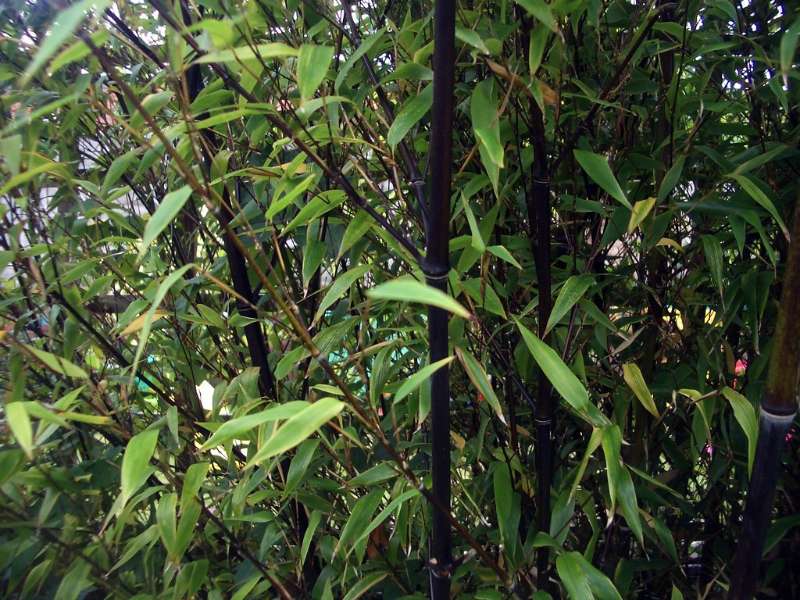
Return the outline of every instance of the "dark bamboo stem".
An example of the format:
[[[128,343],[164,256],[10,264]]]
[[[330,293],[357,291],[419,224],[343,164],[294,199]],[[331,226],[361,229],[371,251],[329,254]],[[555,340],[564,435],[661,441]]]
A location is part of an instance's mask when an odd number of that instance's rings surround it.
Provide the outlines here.
[[[437,0],[435,5],[434,26],[434,66],[430,162],[431,187],[428,225],[426,229],[426,254],[424,268],[429,284],[443,291],[447,289],[447,274],[449,270],[449,234],[452,146],[453,100],[455,56],[454,44],[455,26],[455,0]],[[431,425],[433,494],[440,505],[449,511],[450,503],[450,452],[449,411],[450,397],[448,368],[443,366],[431,378]],[[441,510],[432,510],[432,521],[430,594],[433,600],[445,600],[449,597],[451,570],[451,536],[449,520]],[[440,308],[430,307],[428,311],[428,322],[431,364],[448,356],[448,313]]]
[[[755,594],[759,576],[759,570],[766,532],[770,519],[780,464],[781,453],[785,443],[785,436],[796,415],[800,375],[800,321],[797,317],[796,308],[800,302],[800,199],[796,204],[791,241],[789,248],[774,341],[771,353],[766,389],[761,405],[759,437],[743,519],[743,528],[732,567],[729,600],[749,600]]]
[[[550,182],[548,172],[543,115],[538,105],[531,101],[531,141],[533,149],[532,180],[531,191],[527,196],[527,208],[529,220],[529,234],[532,241],[539,295],[538,310],[538,334],[544,341],[546,324],[549,318],[552,306],[550,255]],[[537,380],[537,395],[535,411],[536,437],[535,461],[537,488],[537,529],[549,534],[550,520],[550,494],[553,466],[553,416],[554,410],[551,385],[545,373],[539,368]],[[548,548],[541,548],[537,558],[537,570],[540,588],[546,579],[549,557]]]

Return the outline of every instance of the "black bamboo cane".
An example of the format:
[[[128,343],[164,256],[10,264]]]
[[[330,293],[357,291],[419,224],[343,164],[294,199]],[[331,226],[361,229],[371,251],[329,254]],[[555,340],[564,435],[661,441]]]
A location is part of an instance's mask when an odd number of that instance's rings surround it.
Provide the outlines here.
[[[455,58],[454,42],[455,26],[455,0],[436,0],[434,17],[433,96],[430,154],[429,158],[431,183],[430,191],[429,222],[426,234],[426,253],[424,268],[429,285],[446,292],[449,264],[449,233],[452,149],[453,97]],[[450,489],[449,374],[446,366],[436,371],[432,377],[431,394],[432,491],[441,506],[450,510]],[[432,510],[430,592],[432,600],[445,600],[449,597],[451,569],[451,534],[448,519],[442,510]],[[428,323],[431,364],[446,357],[448,353],[448,313],[440,308],[430,307],[428,311]]]
[[[793,228],[784,277],[775,336],[771,353],[766,389],[761,405],[758,442],[743,519],[743,527],[733,564],[728,600],[748,600],[754,596],[759,577],[759,570],[766,532],[769,523],[780,465],[780,460],[786,434],[796,415],[800,375],[800,320],[797,315],[797,307],[800,302],[800,199],[795,208]]]
[[[529,234],[532,241],[539,297],[538,308],[538,332],[541,339],[546,340],[546,324],[550,315],[552,304],[550,259],[550,186],[547,163],[543,115],[536,101],[531,101],[531,139],[533,150],[532,179],[531,192],[527,198],[527,208],[529,220]],[[543,370],[538,369],[537,394],[535,412],[535,451],[537,520],[537,530],[549,534],[550,522],[550,501],[553,465],[553,429],[554,407],[551,384]],[[541,548],[537,558],[537,575],[540,587],[546,587],[549,552],[548,548]]]

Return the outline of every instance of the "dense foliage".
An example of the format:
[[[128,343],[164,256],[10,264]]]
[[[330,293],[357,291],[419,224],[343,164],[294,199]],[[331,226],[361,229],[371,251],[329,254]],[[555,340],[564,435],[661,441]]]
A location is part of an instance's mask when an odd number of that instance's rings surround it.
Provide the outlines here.
[[[415,598],[427,596],[429,575],[451,574],[454,597],[707,598],[725,594],[740,526],[798,190],[799,73],[792,68],[800,21],[791,3],[756,1],[499,0],[458,3],[448,295],[424,284],[433,41],[431,3],[382,1],[164,0],[7,0],[0,4],[0,324],[0,376],[4,390],[0,455],[0,591],[3,597],[243,598]],[[441,510],[430,493],[430,375],[443,367],[450,370],[453,565],[429,564],[431,511]],[[800,593],[797,437],[790,431],[761,580],[764,595],[789,599]],[[428,305],[448,309],[450,358],[428,365]],[[555,401],[551,459],[540,450],[550,434],[541,410]]]

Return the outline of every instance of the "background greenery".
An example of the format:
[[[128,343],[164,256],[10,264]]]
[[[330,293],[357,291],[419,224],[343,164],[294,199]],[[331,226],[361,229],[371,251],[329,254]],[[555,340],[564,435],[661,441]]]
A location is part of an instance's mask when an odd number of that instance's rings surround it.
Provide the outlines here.
[[[422,284],[433,47],[431,2],[270,0],[124,1],[7,0],[0,5],[0,225],[3,421],[0,437],[0,588],[4,597],[289,598],[425,597],[428,587],[429,487],[428,376],[438,368],[450,368],[455,597],[681,598],[721,596],[726,590],[757,433],[757,409],[769,359],[798,178],[798,72],[792,68],[800,22],[793,2],[505,0],[458,3],[449,296]],[[792,430],[768,539],[762,595],[790,599],[800,590],[797,437]],[[549,531],[538,531],[533,406],[551,391],[557,400]],[[450,309],[450,359],[428,366],[427,304]],[[535,181],[549,180],[548,203],[536,221]],[[546,573],[535,570],[536,548],[549,551]],[[547,263],[535,266],[534,249],[549,247]]]

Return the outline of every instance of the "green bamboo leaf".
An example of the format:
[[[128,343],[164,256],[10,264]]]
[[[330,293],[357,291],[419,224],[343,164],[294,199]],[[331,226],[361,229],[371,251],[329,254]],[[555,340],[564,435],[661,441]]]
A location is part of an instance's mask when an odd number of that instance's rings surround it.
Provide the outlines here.
[[[394,396],[393,403],[396,403],[402,400],[414,391],[427,380],[435,372],[439,369],[447,365],[455,359],[452,355],[423,367],[411,376],[405,379],[402,385],[399,387]]]
[[[264,444],[247,464],[247,468],[251,467],[298,445],[321,427],[340,413],[344,407],[344,403],[333,398],[323,398],[305,408],[287,420]]]
[[[191,189],[187,184],[179,189],[165,195],[158,207],[145,226],[142,243],[139,254],[140,259],[146,253],[150,245],[155,241],[158,236],[172,221],[177,216],[192,193]]]
[[[301,181],[297,183],[286,193],[273,199],[268,208],[265,215],[268,220],[272,220],[274,216],[287,208],[296,199],[310,188],[317,178],[317,174],[310,174]]]
[[[506,423],[499,400],[494,391],[487,375],[480,364],[471,353],[456,346],[455,351],[470,380],[488,403],[503,423]]]
[[[295,217],[287,225],[282,231],[282,235],[285,235],[295,228],[309,223],[339,206],[345,201],[347,197],[345,193],[339,190],[328,190],[317,195],[302,208]]]
[[[273,43],[261,44],[254,47],[246,46],[207,53],[194,61],[201,64],[216,63],[236,63],[255,60],[258,58],[264,60],[294,56],[298,56],[298,50],[282,43],[275,42]]]
[[[195,528],[201,512],[202,508],[198,500],[193,497],[182,511],[181,516],[177,527],[173,557],[174,562],[179,562],[186,550],[190,545],[196,533]]]
[[[580,413],[586,414],[589,406],[589,396],[584,386],[553,349],[548,346],[521,323],[517,320],[517,325],[521,333],[524,342],[537,363],[554,387],[570,406]]]
[[[628,226],[627,231],[631,233],[644,221],[655,205],[657,198],[651,197],[646,199],[638,201],[634,204]]]
[[[174,271],[163,280],[157,290],[152,303],[145,316],[143,321],[138,340],[137,348],[133,363],[131,367],[130,382],[133,382],[138,364],[146,345],[150,332],[150,330],[158,308],[169,290],[183,277],[184,273],[195,266],[192,262]]]
[[[131,150],[120,156],[116,157],[109,167],[105,177],[103,180],[103,191],[108,192],[115,183],[120,180],[120,179],[130,167],[136,159],[136,150]]]
[[[356,545],[356,541],[366,529],[374,512],[377,508],[384,494],[383,490],[377,489],[372,491],[358,500],[353,507],[350,517],[342,530],[339,540],[334,550],[334,557],[342,549]]]
[[[787,240],[789,239],[789,232],[783,220],[772,201],[760,187],[747,175],[734,173],[729,174],[730,178],[736,181],[743,190],[748,193],[752,199],[769,212],[778,224]]]
[[[428,112],[432,106],[433,96],[433,85],[429,84],[417,95],[413,97],[405,103],[392,124],[387,134],[386,141],[393,149],[406,135]]]
[[[611,506],[609,513],[609,523],[613,517],[615,507],[619,506],[622,514],[639,543],[643,546],[643,531],[639,513],[636,492],[629,472],[621,460],[621,433],[617,425],[609,425],[603,429],[602,445],[606,461],[606,466]]]
[[[314,510],[309,519],[307,528],[301,544],[300,558],[299,563],[304,565],[312,541],[317,528],[320,524],[322,515],[320,511]]]
[[[463,306],[450,296],[439,290],[418,281],[409,276],[401,277],[374,287],[366,292],[368,297],[379,300],[391,300],[405,302],[419,303],[439,307],[465,319],[471,318],[470,313]]]
[[[556,22],[550,6],[543,0],[516,0],[525,10],[553,32],[558,32],[558,26]]]
[[[591,590],[588,577],[578,557],[581,557],[580,553],[572,551],[559,555],[556,560],[556,568],[560,579],[567,591],[568,596],[572,600],[595,600]]]
[[[733,410],[735,419],[743,430],[747,439],[748,445],[747,451],[748,459],[748,473],[752,473],[752,469],[757,445],[758,431],[758,418],[755,410],[752,404],[748,401],[746,397],[729,387],[724,387],[722,390],[723,395],[729,402]]]
[[[191,501],[193,501],[198,494],[205,480],[207,474],[211,464],[207,462],[201,462],[199,463],[193,463],[187,470],[185,474],[181,491],[180,506],[181,512],[184,512]]]
[[[638,366],[633,363],[628,363],[623,365],[623,376],[624,380],[647,411],[655,417],[660,419],[660,416],[651,393]]]
[[[255,413],[225,421],[200,448],[202,452],[223,444],[230,439],[245,439],[251,430],[265,423],[289,419],[310,406],[307,401],[290,401],[283,404]]]
[[[789,28],[784,33],[781,39],[780,46],[780,60],[781,70],[785,85],[788,86],[788,77],[792,67],[795,52],[800,34],[800,18],[797,18]]]
[[[301,97],[304,101],[312,97],[326,76],[334,51],[334,47],[304,44],[300,47],[297,65],[297,77],[298,85]]]
[[[571,552],[582,571],[586,574],[590,588],[594,597],[598,600],[622,600],[621,595],[609,578],[603,573],[595,567],[579,552]]]
[[[712,235],[705,235],[701,237],[707,263],[721,296],[723,296],[723,258],[722,247],[719,239]]]
[[[538,23],[533,29],[530,35],[529,44],[529,71],[531,76],[535,77],[545,53],[547,41],[549,37],[548,27]]]
[[[476,31],[456,25],[455,35],[457,39],[466,44],[472,46],[478,50],[483,54],[492,54],[481,37]]]
[[[486,249],[484,241],[479,229],[477,222],[469,204],[469,200],[462,194],[461,199],[464,210],[471,233],[471,244],[473,249],[482,254]]]
[[[353,544],[355,546],[364,540],[397,509],[405,502],[412,498],[416,497],[420,495],[420,490],[412,489],[404,492],[390,502],[369,524],[363,531]]]
[[[684,600],[684,596],[680,590],[673,584],[671,593],[670,600]]]
[[[291,495],[298,487],[307,473],[315,452],[319,444],[320,439],[307,439],[299,445],[291,462],[289,468],[286,478],[286,484],[282,495],[286,496]]]
[[[313,320],[314,323],[318,322],[324,315],[326,310],[335,303],[343,294],[349,290],[352,285],[366,274],[370,269],[371,265],[359,265],[341,274],[334,280],[320,303]]]
[[[80,379],[88,379],[88,375],[83,369],[62,357],[58,356],[46,351],[38,349],[30,345],[24,344],[25,349],[52,371],[68,377]]]
[[[81,24],[86,13],[93,9],[99,14],[110,4],[110,0],[83,0],[55,13],[56,17],[49,29],[36,54],[26,68],[20,80],[20,85],[24,87],[75,32]]]
[[[24,402],[15,401],[5,404],[4,408],[7,423],[13,434],[16,441],[28,457],[32,459],[34,446],[33,439],[33,431],[29,415]]]
[[[560,290],[550,314],[545,330],[545,335],[566,316],[577,302],[580,301],[588,289],[594,285],[595,281],[593,276],[586,274],[570,276]]]
[[[171,100],[173,95],[171,91],[163,91],[147,95],[141,102],[144,111],[137,110],[130,119],[129,124],[133,129],[141,129],[145,124],[145,114],[151,117],[155,117],[157,113],[165,107]]]
[[[138,489],[142,486],[154,469],[150,466],[149,462],[155,450],[159,433],[158,429],[150,429],[137,434],[128,441],[123,457],[121,471],[121,509]]]
[[[81,557],[77,557],[71,564],[66,574],[61,577],[59,585],[54,596],[54,600],[78,600],[82,592],[92,585],[92,581],[90,578],[91,564]]]
[[[353,218],[348,224],[343,235],[337,255],[337,261],[343,257],[345,253],[367,234],[369,230],[375,223],[373,217],[363,210],[359,209]]]
[[[577,149],[573,151],[576,159],[580,165],[592,179],[597,184],[610,195],[628,209],[634,210],[620,186],[609,165],[606,157],[587,151]]]
[[[518,520],[514,515],[514,488],[508,465],[504,462],[495,462],[493,468],[493,488],[497,521],[501,540],[504,545],[508,555],[513,557],[518,539]]]
[[[659,203],[663,202],[669,195],[675,187],[679,181],[682,173],[686,158],[686,155],[680,155],[675,161],[665,175],[658,190],[657,201]]]
[[[483,151],[494,166],[501,169],[504,165],[504,149],[501,140],[497,101],[495,97],[493,84],[491,79],[487,79],[475,86],[470,101],[470,111],[473,129]]]
[[[387,572],[376,572],[368,575],[362,579],[351,588],[343,598],[343,600],[356,600],[361,597],[373,587],[379,583],[389,575]]]
[[[176,519],[177,497],[176,493],[169,493],[161,496],[156,508],[156,522],[161,540],[169,555],[173,558],[177,553],[177,524]]]
[[[365,39],[342,66],[337,74],[334,84],[334,89],[337,94],[341,86],[356,63],[374,47],[381,39],[386,31],[386,27],[382,27]]]
[[[522,266],[504,246],[500,245],[495,245],[491,246],[487,246],[486,248],[490,253],[521,270]]]
[[[65,66],[82,59],[91,54],[91,50],[82,40],[78,40],[62,51],[52,60],[48,69],[48,76],[51,76]],[[99,47],[104,45],[110,37],[110,33],[106,30],[100,30],[91,34],[90,38],[95,45]]]

